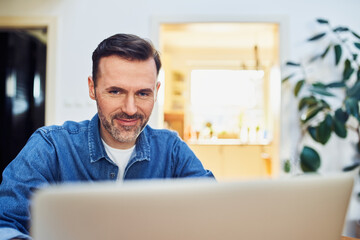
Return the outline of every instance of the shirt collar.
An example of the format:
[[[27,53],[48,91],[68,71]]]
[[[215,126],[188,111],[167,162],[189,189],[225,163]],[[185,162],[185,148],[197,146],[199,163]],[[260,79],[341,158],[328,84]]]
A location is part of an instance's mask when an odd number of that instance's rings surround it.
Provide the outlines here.
[[[148,126],[146,126],[140,134],[137,139],[136,144],[136,148],[135,150],[136,154],[133,160],[136,161],[142,160],[146,160],[150,161],[150,145],[148,139]]]
[[[99,119],[98,114],[96,114],[89,123],[88,130],[88,142],[90,157],[90,162],[95,162],[99,160],[107,157],[104,147],[101,141],[99,123]]]

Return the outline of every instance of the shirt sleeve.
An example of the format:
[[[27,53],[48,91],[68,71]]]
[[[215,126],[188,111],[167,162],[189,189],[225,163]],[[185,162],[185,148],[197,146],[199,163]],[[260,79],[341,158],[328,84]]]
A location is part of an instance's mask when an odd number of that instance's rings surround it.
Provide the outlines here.
[[[21,233],[21,232],[15,229],[11,228],[0,228],[0,239],[3,240],[7,240],[17,238],[22,239],[26,239],[30,240],[32,239],[29,235]]]
[[[173,152],[172,152],[174,164],[175,177],[204,177],[215,178],[213,174],[210,170],[206,170],[203,166],[201,162],[196,156],[187,144],[179,138],[175,142],[173,148]]]
[[[53,178],[49,161],[50,163],[56,154],[54,149],[51,144],[40,131],[36,131],[30,138],[25,146],[18,155],[5,169],[3,173],[3,179],[0,188],[0,240],[5,239],[9,239],[18,237],[30,239],[29,234],[30,212],[31,198],[34,192],[39,188],[49,183]]]

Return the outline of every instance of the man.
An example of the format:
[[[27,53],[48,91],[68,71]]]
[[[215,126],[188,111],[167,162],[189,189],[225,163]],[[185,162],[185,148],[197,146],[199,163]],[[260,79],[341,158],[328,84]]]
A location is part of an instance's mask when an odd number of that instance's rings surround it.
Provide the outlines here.
[[[36,189],[55,183],[81,181],[121,180],[157,178],[204,177],[213,177],[211,172],[204,169],[200,161],[183,141],[173,132],[166,130],[157,130],[150,128],[147,124],[155,103],[160,85],[157,78],[161,64],[158,52],[152,46],[149,42],[133,35],[118,34],[102,41],[93,53],[93,74],[88,79],[89,92],[90,98],[96,101],[98,112],[91,121],[75,122],[68,121],[61,126],[52,126],[40,128],[30,138],[26,145],[18,155],[3,172],[3,181],[0,186],[0,239],[29,238],[29,200]]]

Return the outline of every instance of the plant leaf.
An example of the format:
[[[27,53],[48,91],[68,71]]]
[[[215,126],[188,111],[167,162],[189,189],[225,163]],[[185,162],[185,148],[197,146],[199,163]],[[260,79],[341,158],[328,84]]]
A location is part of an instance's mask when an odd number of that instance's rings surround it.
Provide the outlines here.
[[[324,19],[316,19],[317,22],[321,24],[328,24],[329,23],[328,20]]]
[[[316,134],[317,134],[316,138],[318,142],[324,145],[327,143],[331,136],[332,126],[332,119],[331,115],[327,114],[326,118],[321,122],[317,128]]]
[[[360,81],[360,65],[357,72],[357,81]]]
[[[333,29],[333,32],[343,32],[348,31],[350,30],[346,27],[344,27],[338,26],[340,27],[335,27],[337,28]]]
[[[358,100],[360,100],[360,81],[357,81],[352,87],[347,90],[347,95],[350,97],[354,98]]]
[[[326,32],[325,32],[318,34],[308,39],[308,41],[314,41],[320,39],[326,35]]]
[[[303,86],[305,82],[305,80],[299,80],[296,84],[295,88],[294,89],[294,93],[295,97],[297,97],[299,92]]]
[[[331,45],[329,45],[321,55],[322,58],[324,58],[327,54],[329,51],[331,47]]]
[[[326,118],[316,127],[310,126],[307,128],[308,132],[314,141],[318,142],[324,145],[327,143],[331,136],[333,120],[334,119],[330,116],[332,115],[327,114]]]
[[[287,66],[292,66],[299,67],[302,65],[299,63],[297,63],[289,61],[287,62],[286,63]]]
[[[360,36],[356,33],[353,31],[351,31],[352,34],[359,39],[360,39]]]
[[[337,118],[334,118],[333,121],[333,127],[334,131],[338,137],[339,136],[341,138],[346,138],[347,134],[347,130],[345,124],[341,121],[337,120]]]
[[[349,81],[349,79],[354,72],[356,70],[351,67],[347,69],[345,68],[343,72],[343,80],[345,83],[348,79]]]
[[[360,43],[356,42],[355,41],[354,46],[357,47],[359,50],[360,48]]]
[[[334,46],[335,56],[335,65],[339,65],[338,64],[341,58],[342,53],[342,49],[340,45],[338,44]]]
[[[282,84],[283,83],[287,81],[295,75],[296,74],[290,74],[290,75],[286,77],[282,80]]]
[[[333,123],[333,117],[329,114],[327,114],[324,120],[324,122],[326,125],[326,126],[331,128]]]
[[[316,105],[318,102],[314,96],[309,96],[311,97],[305,97],[300,100],[298,105],[298,109],[299,111],[303,109],[306,106],[310,107]]]
[[[304,172],[316,172],[319,168],[321,164],[321,162],[319,154],[313,149],[305,145],[300,155],[300,161],[301,167]]]
[[[324,109],[324,106],[322,105],[318,105],[311,107],[303,114],[302,113],[301,120],[304,124],[305,123],[317,115],[320,111]]]
[[[346,123],[349,117],[349,114],[345,111],[342,110],[342,108],[338,108],[335,112],[335,119],[339,121],[344,124]]]
[[[317,135],[317,128],[313,127],[314,126],[310,126],[307,128],[308,132],[314,141],[318,142]]]
[[[326,85],[320,82],[316,82],[311,85],[316,88],[325,89],[326,87]]]
[[[314,88],[310,88],[310,90],[313,94],[314,93],[325,96],[335,96],[335,95],[322,88],[316,87],[312,87]]]
[[[351,165],[344,168],[343,167],[343,171],[351,171],[355,169],[359,166],[360,166],[360,162],[355,162],[357,163],[354,163]]]
[[[327,108],[330,109],[330,105],[325,101],[326,100],[320,99],[320,103],[325,107],[323,108]]]
[[[289,173],[291,170],[291,165],[290,160],[286,160],[284,163],[284,171],[285,173]]]
[[[311,63],[322,57],[322,55],[316,55],[312,57],[309,61],[309,63]]]
[[[349,59],[346,59],[344,63],[343,77],[343,81],[347,81],[353,73],[355,71],[353,67],[352,69],[351,63]]]
[[[329,88],[341,88],[346,86],[344,82],[332,82],[334,83],[327,84],[326,87]]]
[[[355,99],[350,97],[345,100],[345,104],[346,110],[348,114],[353,116],[359,120],[360,122],[359,114],[359,110],[358,101]]]

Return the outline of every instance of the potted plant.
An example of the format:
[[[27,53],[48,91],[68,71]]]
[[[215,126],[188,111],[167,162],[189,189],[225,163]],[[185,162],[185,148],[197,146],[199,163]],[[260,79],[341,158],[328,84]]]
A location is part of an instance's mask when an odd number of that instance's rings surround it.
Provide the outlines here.
[[[307,41],[312,44],[318,44],[319,52],[315,52],[304,61],[300,62],[288,61],[285,65],[286,70],[290,70],[290,74],[282,80],[282,84],[293,84],[293,93],[298,101],[298,111],[300,119],[301,133],[302,140],[307,135],[311,137],[311,140],[323,145],[327,144],[331,136],[335,134],[338,138],[347,138],[349,131],[355,131],[357,135],[357,150],[360,154],[360,115],[359,111],[360,91],[360,57],[358,56],[360,52],[360,36],[349,28],[344,26],[332,27],[328,20],[322,19],[317,19],[316,21],[322,31],[310,37]],[[321,158],[318,152],[308,144],[302,144],[301,139],[299,144],[301,144],[298,154],[298,163],[304,172],[316,172],[319,168],[321,164]],[[333,74],[334,79],[330,79],[321,74],[329,69],[338,74]],[[360,165],[360,160],[358,159],[351,165],[344,168],[344,170],[352,170]],[[319,64],[320,61],[326,67],[309,70],[313,64]],[[289,159],[284,164],[285,173],[291,171]],[[314,77],[314,70],[319,74]]]

